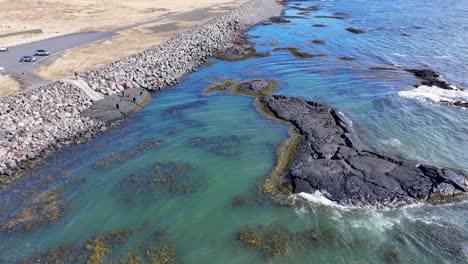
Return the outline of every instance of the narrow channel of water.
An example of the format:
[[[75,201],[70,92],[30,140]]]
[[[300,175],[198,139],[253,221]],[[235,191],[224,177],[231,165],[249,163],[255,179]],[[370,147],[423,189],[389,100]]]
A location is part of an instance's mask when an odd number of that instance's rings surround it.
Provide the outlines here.
[[[218,93],[206,94],[204,89],[219,82],[271,77],[279,82],[277,93],[304,97],[331,105],[349,117],[368,145],[377,150],[436,165],[453,167],[468,171],[468,110],[399,97],[397,92],[410,89],[420,81],[401,69],[426,65],[442,73],[447,80],[468,88],[467,70],[468,4],[461,1],[350,0],[346,1],[308,1],[288,2],[289,7],[321,5],[322,10],[305,14],[291,7],[285,14],[305,18],[287,18],[294,23],[257,26],[248,32],[260,51],[271,51],[272,57],[236,62],[224,62],[212,59],[214,66],[205,66],[172,89],[156,93],[151,103],[116,127],[98,136],[89,143],[64,147],[28,176],[0,192],[0,221],[12,233],[0,232],[0,263],[11,263],[63,245],[71,245],[76,255],[86,251],[86,246],[96,249],[98,237],[109,230],[122,232],[105,241],[104,246],[112,244],[111,251],[101,251],[105,263],[133,252],[144,257],[150,249],[160,246],[158,255],[172,255],[171,250],[161,250],[161,245],[174,245],[176,262],[196,263],[467,263],[468,247],[468,207],[466,203],[441,206],[418,205],[398,210],[379,211],[363,209],[350,209],[316,203],[303,208],[280,207],[260,199],[256,186],[275,164],[275,149],[288,137],[286,124],[266,118],[256,111],[251,98]],[[259,238],[262,249],[247,246],[239,241],[239,231],[246,230],[246,225],[261,229]],[[294,58],[288,51],[272,51],[276,47],[296,47],[308,52],[327,56],[307,59]],[[363,29],[368,33],[359,35],[345,31],[347,27]],[[395,67],[392,71],[375,71],[369,67]],[[34,214],[42,214],[46,224],[32,220]],[[346,19],[318,18],[314,16],[332,16],[338,13]],[[84,254],[77,262],[84,263],[91,256]],[[273,252],[284,252],[288,256],[271,256]],[[344,56],[356,58],[352,61],[339,60]],[[314,44],[312,40],[324,40],[324,45]],[[60,254],[68,255],[63,247]],[[24,231],[25,222],[30,230]]]

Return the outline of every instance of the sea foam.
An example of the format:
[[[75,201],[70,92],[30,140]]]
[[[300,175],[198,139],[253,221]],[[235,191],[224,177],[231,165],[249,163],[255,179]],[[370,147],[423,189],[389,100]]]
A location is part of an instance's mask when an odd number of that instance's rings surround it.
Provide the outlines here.
[[[468,102],[468,91],[464,91],[454,86],[453,85],[454,90],[450,90],[442,89],[436,86],[429,86],[421,85],[415,89],[407,91],[402,91],[398,92],[398,95],[405,98],[422,100],[431,101],[437,103],[450,103],[452,104],[456,102]]]

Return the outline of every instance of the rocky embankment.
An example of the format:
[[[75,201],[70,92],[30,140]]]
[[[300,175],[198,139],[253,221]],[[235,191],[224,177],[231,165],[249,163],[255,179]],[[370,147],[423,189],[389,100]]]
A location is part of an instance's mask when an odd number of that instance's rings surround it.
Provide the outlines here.
[[[465,195],[468,190],[468,180],[467,175],[452,169],[436,167],[403,160],[392,156],[377,153],[360,147],[357,136],[338,112],[326,106],[302,99],[276,95],[267,95],[259,98],[261,104],[275,116],[280,119],[290,123],[296,128],[301,137],[296,150],[292,154],[292,163],[285,176],[293,181],[294,193],[304,192],[314,194],[318,192],[329,199],[343,205],[385,205],[421,201],[427,201],[435,203],[455,200],[459,197]]]
[[[58,81],[31,91],[0,98],[0,174],[11,174],[18,168],[22,168],[24,162],[42,156],[48,151],[61,144],[78,137],[91,135],[100,125],[89,118],[81,116],[81,112],[93,105],[91,100],[80,88],[68,83]],[[7,183],[11,178],[4,176],[0,176],[0,186]]]
[[[138,108],[139,104],[147,101],[146,90],[160,90],[176,84],[184,75],[192,72],[206,61],[208,57],[225,46],[236,38],[238,34],[249,27],[270,17],[280,15],[284,7],[274,0],[252,0],[240,7],[177,36],[160,45],[94,70],[79,74],[79,85],[69,82],[58,81],[46,86],[0,99],[0,188],[18,177],[17,173],[33,164],[52,150],[64,143],[74,142],[77,138],[90,137],[97,131],[105,127],[106,122],[120,118]],[[96,103],[90,94],[94,94],[109,96]],[[129,97],[125,94],[129,92],[136,95]]]
[[[86,80],[91,88],[104,94],[117,94],[123,90],[123,83],[132,88],[144,88],[150,90],[159,90],[174,85],[185,75],[194,71],[212,55],[237,39],[242,31],[251,26],[271,17],[280,15],[284,7],[274,0],[253,0],[239,8],[219,17],[213,19],[201,26],[197,26],[186,32],[180,34],[163,44],[97,69],[81,74],[80,77]],[[247,45],[238,49],[246,49],[250,52],[251,47]]]

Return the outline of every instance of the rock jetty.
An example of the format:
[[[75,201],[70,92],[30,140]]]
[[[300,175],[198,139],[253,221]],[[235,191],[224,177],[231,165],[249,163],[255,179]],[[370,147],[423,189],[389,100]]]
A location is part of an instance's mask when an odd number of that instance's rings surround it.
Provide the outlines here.
[[[291,165],[284,176],[292,180],[294,193],[304,192],[313,194],[319,192],[325,197],[342,205],[389,205],[422,201],[436,203],[456,200],[465,195],[468,190],[468,180],[467,175],[452,169],[435,167],[405,160],[387,155],[377,153],[361,147],[357,136],[339,112],[324,105],[302,99],[277,95],[269,95],[258,98],[261,104],[276,117],[293,125],[301,138],[294,152]]]
[[[107,122],[124,116],[146,100],[146,93],[141,95],[138,91],[147,90],[160,90],[171,86],[206,62],[207,58],[237,38],[238,34],[249,27],[271,17],[280,15],[284,7],[277,0],[251,0],[240,7],[180,34],[160,45],[91,71],[80,73],[76,82],[57,81],[48,85],[7,97],[0,98],[0,188],[19,177],[18,173],[32,165],[52,150],[64,143],[74,142],[77,138],[90,137],[96,132],[105,128]],[[119,94],[126,93],[129,88],[139,95],[133,102],[133,97],[128,101],[125,96],[119,98]],[[89,95],[108,96],[100,101]]]

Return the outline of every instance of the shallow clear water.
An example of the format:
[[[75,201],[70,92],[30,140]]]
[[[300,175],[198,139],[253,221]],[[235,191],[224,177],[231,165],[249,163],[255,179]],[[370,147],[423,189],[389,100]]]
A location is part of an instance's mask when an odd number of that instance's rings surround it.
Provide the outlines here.
[[[154,244],[154,231],[165,230],[164,240],[176,245],[176,262],[195,263],[379,263],[383,262],[420,263],[466,263],[468,252],[468,205],[464,203],[437,207],[420,205],[397,210],[378,211],[366,209],[350,209],[314,204],[301,208],[281,207],[267,203],[257,203],[246,206],[233,206],[233,199],[240,194],[258,197],[256,186],[275,164],[275,149],[288,136],[286,124],[266,118],[256,111],[251,98],[221,94],[206,95],[203,91],[208,86],[228,79],[237,81],[253,78],[273,78],[278,80],[280,89],[277,93],[304,97],[331,105],[349,117],[368,145],[377,150],[432,164],[468,170],[468,110],[398,97],[399,91],[412,89],[419,81],[401,69],[426,65],[439,72],[451,83],[467,88],[468,54],[468,3],[463,1],[352,0],[348,1],[311,1],[289,2],[289,7],[297,4],[304,6],[320,5],[324,9],[308,14],[305,19],[289,19],[295,23],[257,26],[247,33],[260,37],[252,39],[259,51],[270,51],[275,47],[297,47],[312,53],[324,53],[326,57],[298,60],[285,51],[273,52],[271,57],[238,62],[217,61],[210,67],[205,66],[172,89],[156,93],[151,103],[116,127],[98,136],[88,143],[63,148],[28,176],[0,192],[0,222],[5,223],[17,212],[30,206],[37,197],[55,188],[62,189],[68,206],[65,216],[56,223],[28,232],[0,233],[0,263],[12,263],[46,249],[72,243],[82,244],[102,232],[127,227],[136,229],[127,242],[114,248],[104,261],[119,257],[145,243]],[[245,246],[238,241],[238,232],[247,224],[284,225],[293,232],[300,233],[308,229],[327,230],[331,236],[340,237],[339,241],[325,243],[290,242],[290,255],[285,257],[266,257],[260,251]],[[167,174],[176,174],[178,186],[187,192],[171,189],[171,184],[137,184],[130,179],[150,177],[156,168]],[[336,12],[347,13],[345,20],[314,18],[320,15],[330,15]],[[368,30],[367,34],[357,35],[346,31],[347,26]],[[374,71],[368,67],[383,67],[391,65],[399,69],[394,71]],[[96,163],[115,153],[113,160],[96,169]],[[356,57],[356,61],[340,61],[341,56]],[[325,45],[311,44],[314,39],[326,40]],[[286,15],[295,15],[300,11],[288,8]],[[312,24],[326,24],[322,29]]]

